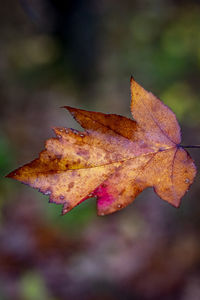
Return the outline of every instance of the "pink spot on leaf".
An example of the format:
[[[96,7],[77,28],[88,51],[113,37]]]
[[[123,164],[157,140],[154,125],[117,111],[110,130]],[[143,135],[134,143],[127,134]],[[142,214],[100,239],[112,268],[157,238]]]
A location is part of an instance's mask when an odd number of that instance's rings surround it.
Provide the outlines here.
[[[94,195],[98,197],[97,206],[98,204],[98,209],[100,209],[102,210],[110,206],[115,199],[114,199],[113,195],[109,192],[108,188],[109,187],[104,184],[103,184],[97,188],[94,192]]]
[[[108,191],[108,186],[104,184],[102,184],[91,193],[89,194],[85,197],[80,200],[77,204],[78,205],[87,199],[93,197],[98,197],[97,203],[98,207],[98,209],[103,210],[104,210],[110,206],[115,199],[112,194]]]

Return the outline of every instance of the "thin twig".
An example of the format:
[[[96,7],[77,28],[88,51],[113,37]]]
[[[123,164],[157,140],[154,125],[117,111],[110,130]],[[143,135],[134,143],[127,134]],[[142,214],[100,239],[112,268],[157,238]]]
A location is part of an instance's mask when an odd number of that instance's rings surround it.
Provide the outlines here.
[[[189,145],[183,146],[185,145],[180,145],[180,147],[185,148],[200,148],[200,145]]]

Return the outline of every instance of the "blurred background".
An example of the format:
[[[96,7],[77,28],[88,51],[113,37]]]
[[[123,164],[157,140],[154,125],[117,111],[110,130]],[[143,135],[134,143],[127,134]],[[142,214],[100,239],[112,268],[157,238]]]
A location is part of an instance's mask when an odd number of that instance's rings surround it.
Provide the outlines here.
[[[146,300],[167,299],[200,300],[200,187],[198,174],[188,194],[184,198],[180,208],[176,209],[158,198],[152,189],[145,190],[128,208],[109,216],[96,217],[95,199],[87,200],[64,216],[60,215],[61,207],[54,204],[49,204],[47,197],[28,187],[3,177],[9,172],[35,158],[44,146],[44,141],[53,135],[51,128],[55,126],[79,128],[66,111],[60,108],[63,104],[90,110],[120,114],[130,117],[129,107],[130,103],[129,80],[131,74],[147,89],[159,96],[175,112],[182,127],[183,144],[200,144],[200,1],[166,0],[125,0],[121,1],[107,0],[70,0],[66,1],[42,0],[1,1],[0,18],[0,169],[1,176],[0,187],[0,300],[62,300],[66,299],[96,300],[133,299]],[[189,150],[199,169],[199,149]]]

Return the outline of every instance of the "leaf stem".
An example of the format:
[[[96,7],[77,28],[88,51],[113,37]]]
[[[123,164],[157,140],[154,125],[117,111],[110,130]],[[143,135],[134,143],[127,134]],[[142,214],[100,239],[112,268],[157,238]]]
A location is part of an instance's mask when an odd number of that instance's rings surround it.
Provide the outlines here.
[[[189,145],[183,146],[185,145],[179,145],[180,147],[185,148],[200,148],[200,145]]]

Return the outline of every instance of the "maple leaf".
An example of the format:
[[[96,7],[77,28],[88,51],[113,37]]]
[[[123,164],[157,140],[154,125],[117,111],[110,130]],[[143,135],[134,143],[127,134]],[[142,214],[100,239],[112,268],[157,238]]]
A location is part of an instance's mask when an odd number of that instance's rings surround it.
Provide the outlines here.
[[[180,206],[180,200],[189,188],[196,174],[196,170],[193,160],[180,144],[181,140],[180,127],[173,112],[151,93],[146,91],[131,77],[131,110],[134,120],[129,119],[118,115],[87,111],[66,106],[66,108],[86,131],[82,132],[66,128],[53,128],[57,137],[46,140],[46,146],[37,159],[10,173],[7,177],[13,178],[38,189],[44,194],[49,196],[50,202],[64,205],[62,212],[64,214],[86,199],[92,197],[97,197],[97,210],[99,215],[110,214],[130,204],[138,194],[148,187],[153,187],[158,196],[176,207]]]

